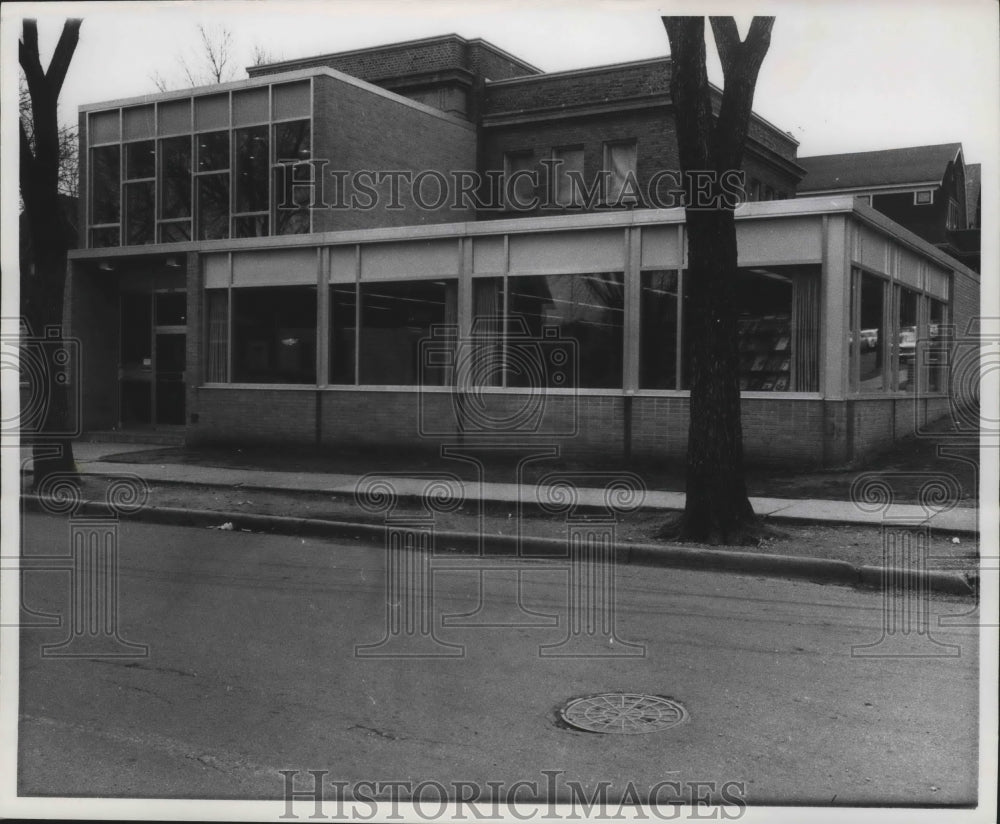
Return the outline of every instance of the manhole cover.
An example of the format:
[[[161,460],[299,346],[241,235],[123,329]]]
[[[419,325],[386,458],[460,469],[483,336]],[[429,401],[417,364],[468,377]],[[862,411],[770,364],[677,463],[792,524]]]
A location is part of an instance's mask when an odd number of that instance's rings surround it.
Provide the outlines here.
[[[585,731],[608,734],[639,734],[663,731],[684,722],[688,718],[685,709],[677,702],[656,696],[642,694],[606,693],[574,699],[559,711],[566,724]]]

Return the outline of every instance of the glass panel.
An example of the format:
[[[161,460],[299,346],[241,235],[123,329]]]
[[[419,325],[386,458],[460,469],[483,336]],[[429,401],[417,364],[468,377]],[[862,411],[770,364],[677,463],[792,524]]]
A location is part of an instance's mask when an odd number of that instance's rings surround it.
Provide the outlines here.
[[[212,174],[197,177],[198,214],[198,239],[212,239],[227,238],[229,234],[229,174]]]
[[[191,139],[187,136],[161,140],[161,218],[167,219],[190,217],[191,213]]]
[[[819,289],[820,267],[816,266],[810,271],[799,271],[793,278],[793,293],[794,303],[793,310],[794,332],[791,344],[792,362],[792,384],[789,388],[794,391],[819,391],[819,316],[820,308]]]
[[[899,307],[897,322],[897,382],[896,389],[909,392],[916,392],[916,352],[918,297],[916,292],[906,289],[900,289],[899,296]]]
[[[186,333],[156,334],[156,420],[157,424],[178,425],[184,424],[185,404],[185,381]]]
[[[120,245],[119,228],[116,226],[97,229],[92,229],[90,233],[90,248],[96,248],[116,247]]]
[[[849,367],[849,387],[852,392],[858,391],[858,373],[854,367],[859,353],[860,339],[856,318],[857,318],[858,296],[861,273],[855,269],[851,269],[849,309],[849,326],[848,341],[849,357],[848,361]]]
[[[191,99],[162,102],[158,105],[158,134],[170,134],[190,133],[191,129]]]
[[[206,381],[211,382],[226,382],[228,370],[228,292],[224,290],[208,290],[206,294],[206,305],[208,338],[206,372]]]
[[[791,387],[791,375],[793,344],[791,326],[792,300],[792,284],[790,278],[772,272],[760,273],[740,271],[736,283],[735,301],[738,308],[737,324],[740,358],[740,389],[748,391],[789,391]]]
[[[150,138],[155,137],[154,106],[150,105],[122,109],[122,116],[123,140]]]
[[[269,215],[256,215],[254,216],[245,216],[233,218],[233,237],[239,238],[246,237],[261,237],[269,235]]]
[[[153,243],[155,239],[155,220],[154,209],[155,185],[153,181],[132,183],[126,185],[126,224],[125,228],[126,238],[126,245],[140,245]]]
[[[946,305],[938,300],[929,299],[929,326],[928,331],[929,343],[927,360],[928,366],[928,392],[947,392],[947,331],[944,327],[946,322]]]
[[[473,314],[472,337],[473,354],[470,373],[459,375],[463,384],[474,387],[503,385],[503,320],[504,306],[503,279],[499,277],[473,279],[472,283],[473,289]]]
[[[191,238],[191,224],[190,220],[185,220],[159,224],[158,230],[160,243],[165,243],[189,241]]]
[[[356,286],[332,286],[330,292],[331,305],[330,312],[330,384],[353,385],[355,381],[356,323]]]
[[[137,369],[150,372],[152,368],[152,303],[149,294],[121,293],[121,311],[120,364],[125,369]]]
[[[678,273],[674,271],[652,271],[642,273],[640,304],[640,389],[677,389],[677,341],[679,300],[678,291]]]
[[[310,113],[310,86],[309,81],[295,83],[276,85],[272,87],[273,105],[273,119],[277,120],[295,117],[308,117]]]
[[[219,94],[208,96],[199,96],[194,99],[195,130],[202,131],[208,129],[226,129],[230,126],[229,113],[229,94]]]
[[[151,140],[125,144],[126,160],[126,179],[154,178],[155,174],[155,142]]]
[[[885,282],[878,278],[863,272],[861,279],[860,305],[859,360],[859,391],[879,391],[884,388],[883,375],[883,359],[885,342],[884,321]]]
[[[268,190],[269,166],[268,128],[264,126],[240,129],[235,132],[236,212],[260,212],[269,210]]]
[[[584,153],[583,148],[577,149],[561,149],[553,152],[553,160],[559,163],[554,168],[553,194],[554,202],[560,206],[576,206],[582,204],[582,194],[580,190],[580,183],[575,183],[570,176],[571,171],[576,174],[578,181],[583,181],[584,163]]]
[[[233,125],[238,126],[266,122],[270,119],[269,114],[269,90],[267,86],[233,93]]]
[[[161,326],[186,325],[186,292],[172,292],[170,293],[156,293],[154,297],[155,307],[155,324]]]
[[[508,278],[508,342],[506,356],[507,386],[544,387],[622,388],[623,328],[623,272],[605,273],[517,277]]]
[[[275,156],[277,162],[293,162],[307,160],[311,157],[310,127],[308,121],[296,121],[288,123],[282,123],[274,126],[275,136]]]
[[[120,141],[120,118],[118,108],[110,111],[91,114],[89,122],[88,142],[91,146],[101,143],[116,142]]]
[[[308,120],[275,125],[275,150],[277,163],[284,164],[275,169],[275,181],[274,185],[276,234],[308,233],[310,229],[310,215],[308,207],[313,198],[312,179],[313,169],[307,162],[310,157],[310,130]]]
[[[92,168],[91,175],[92,184],[91,207],[91,224],[116,223],[120,220],[120,146],[107,146],[93,149],[91,153]]]
[[[233,290],[233,377],[236,382],[265,383],[300,383],[311,384],[316,382],[315,350],[316,346],[316,287],[275,287]]]
[[[432,327],[457,323],[457,280],[424,281],[365,284],[361,286],[361,315],[359,383],[383,385],[418,385],[422,377],[426,385],[442,385],[445,380],[445,370],[431,365],[426,369],[421,368],[421,340],[430,339]]]
[[[229,150],[229,132],[215,132],[196,136],[198,152],[198,172],[228,170],[230,165]]]

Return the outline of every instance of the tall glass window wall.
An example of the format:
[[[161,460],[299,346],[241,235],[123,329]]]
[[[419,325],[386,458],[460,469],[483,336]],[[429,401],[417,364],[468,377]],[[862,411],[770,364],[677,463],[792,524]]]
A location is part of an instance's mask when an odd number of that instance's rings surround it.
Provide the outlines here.
[[[306,80],[95,112],[88,114],[88,245],[99,247],[247,237],[310,232],[310,201],[312,173],[311,82]]]

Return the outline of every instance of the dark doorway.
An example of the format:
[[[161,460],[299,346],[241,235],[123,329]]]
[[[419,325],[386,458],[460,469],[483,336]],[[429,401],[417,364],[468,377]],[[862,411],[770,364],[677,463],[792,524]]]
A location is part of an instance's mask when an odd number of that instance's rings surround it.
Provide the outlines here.
[[[186,315],[186,295],[184,291],[121,293],[120,422],[123,427],[161,426],[184,425],[185,415]]]

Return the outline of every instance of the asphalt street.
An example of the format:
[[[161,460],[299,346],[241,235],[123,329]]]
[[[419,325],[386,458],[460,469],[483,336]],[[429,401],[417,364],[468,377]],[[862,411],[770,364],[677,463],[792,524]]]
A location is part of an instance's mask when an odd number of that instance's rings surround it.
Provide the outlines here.
[[[357,654],[356,646],[377,643],[387,635],[387,600],[386,551],[370,545],[188,528],[123,523],[119,529],[119,636],[150,648],[146,658],[43,657],[41,650],[68,637],[70,576],[59,570],[32,571],[24,575],[24,606],[63,616],[63,626],[22,629],[18,790],[25,795],[282,799],[282,770],[327,770],[332,780],[515,782],[546,782],[544,771],[560,771],[558,796],[566,801],[566,781],[651,787],[663,781],[743,782],[749,804],[973,804],[977,790],[977,635],[972,618],[937,619],[968,612],[970,602],[941,596],[908,607],[930,609],[929,634],[901,634],[889,619],[901,615],[878,591],[714,573],[630,567],[618,568],[614,604],[617,641],[583,638],[566,657],[568,571],[559,562],[531,561],[522,566],[523,609],[515,604],[515,570],[482,571],[484,562],[471,558],[434,559],[430,603],[435,638],[418,634],[397,640],[396,658]],[[556,711],[568,699],[606,691],[665,696],[684,705],[687,721],[659,733],[606,736],[567,728]],[[25,516],[23,544],[28,557],[69,553],[69,522],[52,516]],[[415,651],[451,657],[398,657]]]

